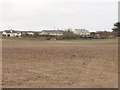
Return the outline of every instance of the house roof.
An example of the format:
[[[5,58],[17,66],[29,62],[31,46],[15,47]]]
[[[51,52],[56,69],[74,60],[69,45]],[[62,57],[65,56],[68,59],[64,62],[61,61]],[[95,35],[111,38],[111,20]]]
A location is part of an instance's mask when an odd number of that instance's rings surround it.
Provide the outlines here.
[[[11,32],[12,31],[12,33],[16,33],[18,32],[14,30],[4,30],[6,33],[11,33]]]
[[[41,32],[53,33],[53,32],[56,33],[63,33],[65,31],[61,30],[44,30]]]
[[[75,31],[85,31],[90,32],[88,30],[84,29],[75,29]]]

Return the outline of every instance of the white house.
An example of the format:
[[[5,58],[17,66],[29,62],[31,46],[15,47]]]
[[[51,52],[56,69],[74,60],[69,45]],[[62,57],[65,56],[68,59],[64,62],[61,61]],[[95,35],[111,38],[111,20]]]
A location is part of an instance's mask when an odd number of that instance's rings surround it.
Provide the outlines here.
[[[60,30],[44,30],[40,32],[39,35],[58,35],[59,36],[64,34],[64,31]]]
[[[90,32],[88,30],[84,29],[76,29],[72,32],[75,34],[79,35],[86,36],[90,35]]]
[[[2,32],[2,36],[3,35],[7,37],[14,37],[19,36],[20,38],[21,34],[21,33],[17,31],[10,29],[12,30],[5,30]]]

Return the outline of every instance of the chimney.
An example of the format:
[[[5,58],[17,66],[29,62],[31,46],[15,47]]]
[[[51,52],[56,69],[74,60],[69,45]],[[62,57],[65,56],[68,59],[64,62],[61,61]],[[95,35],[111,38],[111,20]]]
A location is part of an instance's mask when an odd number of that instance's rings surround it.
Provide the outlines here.
[[[13,32],[12,28],[11,30],[10,30],[12,34]]]

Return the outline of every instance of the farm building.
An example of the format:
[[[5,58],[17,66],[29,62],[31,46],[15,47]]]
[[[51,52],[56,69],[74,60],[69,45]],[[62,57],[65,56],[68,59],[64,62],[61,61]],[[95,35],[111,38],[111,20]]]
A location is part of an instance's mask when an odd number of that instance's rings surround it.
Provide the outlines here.
[[[3,35],[7,37],[12,37],[21,36],[21,33],[17,31],[10,29],[12,30],[5,30],[2,32],[2,36]]]
[[[40,32],[39,35],[58,35],[59,36],[64,34],[64,31],[62,30],[44,30]]]
[[[90,32],[88,30],[82,29],[76,29],[72,32],[75,34],[79,35],[86,36],[90,35]]]

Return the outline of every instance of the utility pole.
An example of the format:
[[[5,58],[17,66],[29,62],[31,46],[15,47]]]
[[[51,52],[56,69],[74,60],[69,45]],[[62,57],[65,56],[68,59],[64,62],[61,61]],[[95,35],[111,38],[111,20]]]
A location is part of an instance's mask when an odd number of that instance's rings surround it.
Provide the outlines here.
[[[8,25],[8,30],[11,29],[10,25],[9,27]]]
[[[55,31],[55,27],[54,25],[54,29]]]

